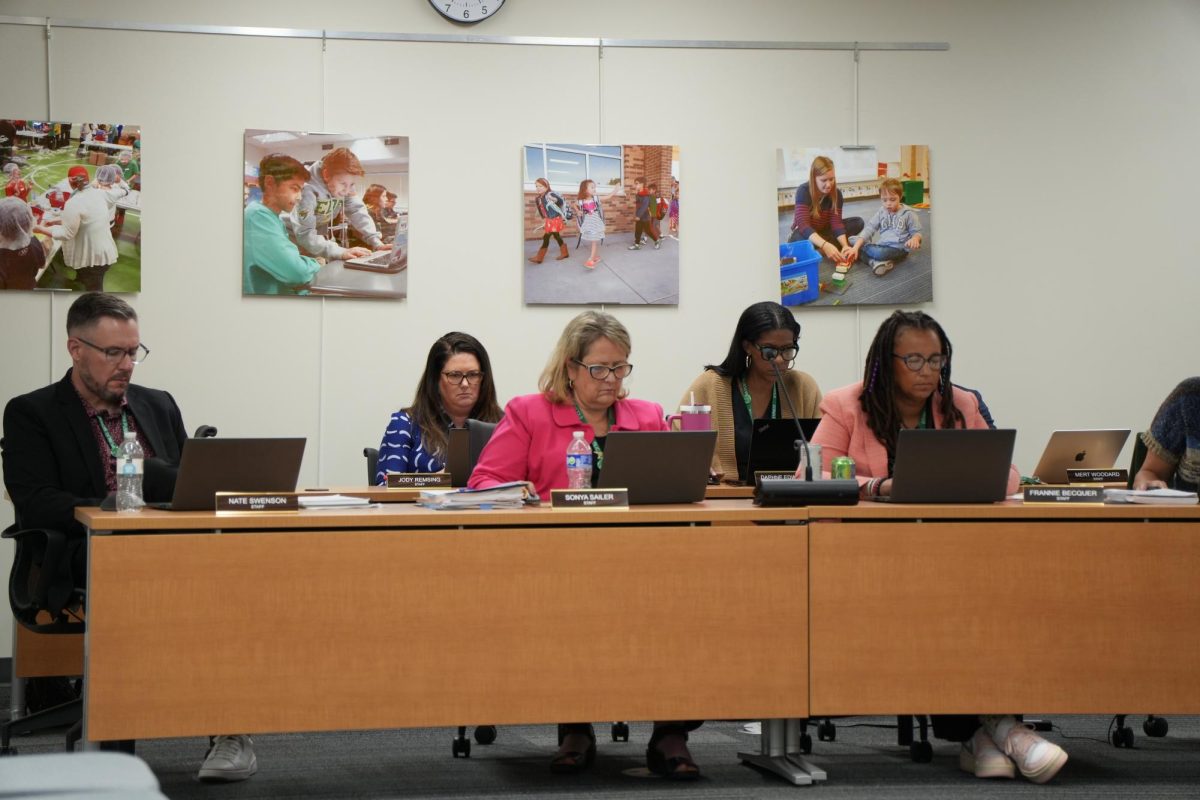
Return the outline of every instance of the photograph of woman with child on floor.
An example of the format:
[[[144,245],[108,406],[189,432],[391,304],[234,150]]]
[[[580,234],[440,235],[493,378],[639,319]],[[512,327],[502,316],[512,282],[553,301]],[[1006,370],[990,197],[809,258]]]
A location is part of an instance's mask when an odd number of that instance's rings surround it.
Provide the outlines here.
[[[71,122],[0,119],[0,182],[5,187],[0,204],[0,289],[132,292],[141,291],[140,126],[123,123]]]
[[[254,129],[245,131],[243,182],[243,262],[241,279],[243,295],[328,296],[399,299],[407,295],[409,151],[407,137],[309,133]]]
[[[592,304],[597,303],[679,305],[679,147],[667,145],[595,145],[530,142],[523,147],[523,188],[524,296],[526,304]]]
[[[929,152],[927,145],[903,145],[891,147],[849,146],[780,148],[777,152],[777,197],[781,294],[784,305],[909,305],[932,300],[931,222]]]

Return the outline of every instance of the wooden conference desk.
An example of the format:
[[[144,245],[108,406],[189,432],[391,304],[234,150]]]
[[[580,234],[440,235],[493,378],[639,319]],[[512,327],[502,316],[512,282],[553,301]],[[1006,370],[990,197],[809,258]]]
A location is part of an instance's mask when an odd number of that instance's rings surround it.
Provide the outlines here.
[[[91,531],[86,664],[85,738],[90,741],[200,735],[223,731],[262,732],[557,722],[567,720],[807,717],[806,526],[762,523],[804,521],[806,509],[759,509],[742,499],[688,505],[609,510],[432,511],[402,503],[380,508],[225,514],[146,511],[131,516],[83,508],[76,515]]]
[[[1200,713],[1200,506],[1028,505],[1011,502],[993,506],[911,506],[871,503],[839,508],[810,508],[810,707],[811,715],[941,713]]]

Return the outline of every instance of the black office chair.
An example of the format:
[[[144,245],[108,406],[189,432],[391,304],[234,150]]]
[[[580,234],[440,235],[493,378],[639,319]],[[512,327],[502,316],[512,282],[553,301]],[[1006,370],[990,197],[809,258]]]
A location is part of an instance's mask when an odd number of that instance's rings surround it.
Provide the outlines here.
[[[379,451],[375,448],[367,447],[363,449],[363,455],[366,459],[367,473],[367,486],[375,485],[375,480],[378,464]]]

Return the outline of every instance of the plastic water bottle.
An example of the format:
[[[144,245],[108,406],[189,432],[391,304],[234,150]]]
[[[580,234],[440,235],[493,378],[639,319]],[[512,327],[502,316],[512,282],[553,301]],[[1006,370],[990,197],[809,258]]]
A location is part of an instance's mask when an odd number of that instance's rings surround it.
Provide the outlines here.
[[[584,431],[575,431],[566,452],[568,488],[573,489],[584,489],[591,488],[591,483],[593,464],[593,450],[586,440]]]
[[[135,432],[126,432],[119,453],[117,463],[117,483],[116,506],[118,512],[138,512],[144,507],[143,495],[144,453]]]

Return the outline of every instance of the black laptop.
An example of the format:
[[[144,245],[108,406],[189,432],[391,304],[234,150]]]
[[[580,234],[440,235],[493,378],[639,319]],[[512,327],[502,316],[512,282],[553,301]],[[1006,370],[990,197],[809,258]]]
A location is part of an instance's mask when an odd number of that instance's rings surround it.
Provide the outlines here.
[[[147,504],[153,508],[176,511],[214,510],[216,492],[295,492],[306,442],[305,438],[192,438],[185,442],[171,502]]]
[[[1006,497],[1016,433],[1014,429],[904,429],[899,431],[890,497],[880,499],[896,503],[987,503],[1003,501]]]
[[[755,471],[786,472],[794,472],[799,466],[799,454],[795,447],[797,436],[795,419],[767,419],[755,419],[753,424],[747,471],[748,482],[752,483]],[[811,440],[820,421],[820,418],[800,418],[799,423],[806,439]]]
[[[450,428],[447,451],[446,471],[450,473],[453,487],[460,488],[465,487],[484,447],[488,442],[497,424],[468,418],[465,428]]]
[[[697,502],[704,500],[717,435],[715,431],[615,431],[609,433],[605,441],[603,467],[598,484],[600,488],[628,488],[630,504],[660,504]]]

